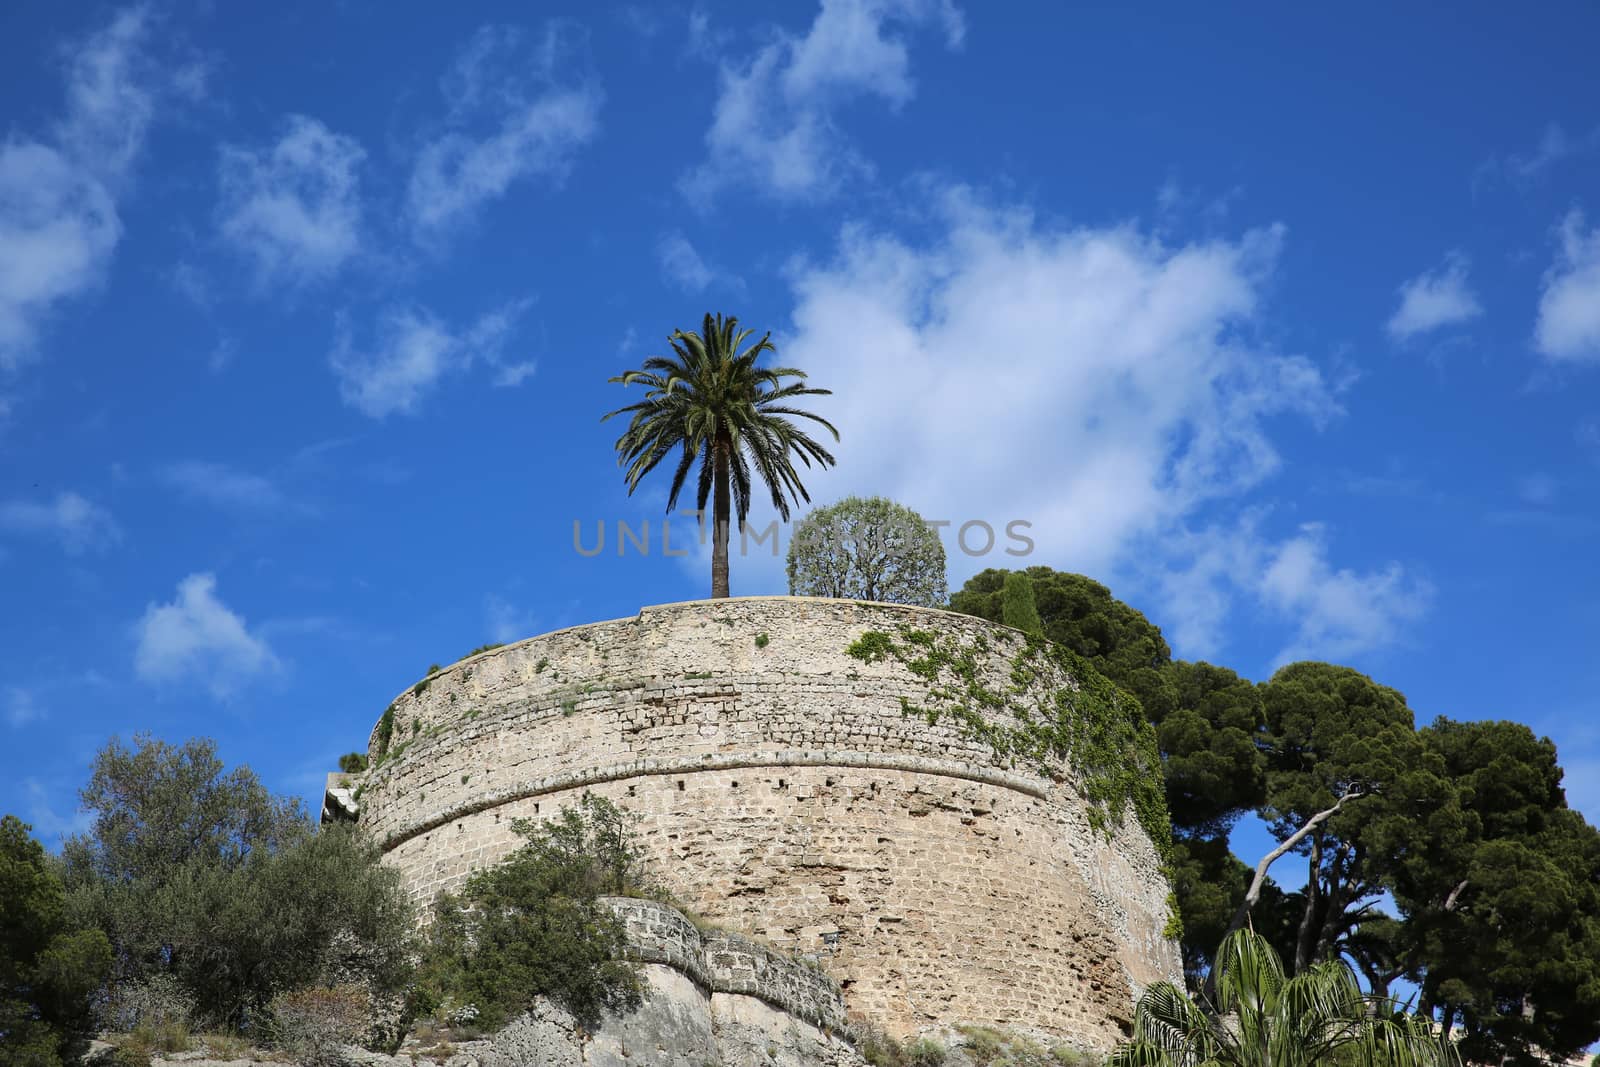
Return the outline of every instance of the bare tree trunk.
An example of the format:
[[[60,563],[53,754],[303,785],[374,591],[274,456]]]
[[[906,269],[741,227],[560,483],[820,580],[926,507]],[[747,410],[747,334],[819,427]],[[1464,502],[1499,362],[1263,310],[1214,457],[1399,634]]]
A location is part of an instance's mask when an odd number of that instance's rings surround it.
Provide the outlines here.
[[[713,523],[712,598],[726,598],[730,596],[729,575],[730,493],[729,481],[731,442],[725,442],[720,438],[713,443],[714,480],[713,491]]]
[[[1344,803],[1366,795],[1362,790],[1351,790],[1340,797],[1332,807],[1314,815],[1298,830],[1265,856],[1257,865],[1254,876],[1245,896],[1224,934],[1224,939],[1244,926],[1253,908],[1258,901],[1270,866],[1278,859],[1289,852],[1321,825],[1341,810]],[[1207,977],[1202,994],[1208,1002],[1214,1002],[1216,978],[1214,965]]]
[[[1332,959],[1338,956],[1338,940],[1343,935],[1354,930],[1355,925],[1346,914],[1346,909],[1352,902],[1366,895],[1365,886],[1362,893],[1355,893],[1356,879],[1355,871],[1360,867],[1361,852],[1347,843],[1340,845],[1330,866],[1330,872],[1319,926],[1320,930],[1311,953],[1310,959]]]

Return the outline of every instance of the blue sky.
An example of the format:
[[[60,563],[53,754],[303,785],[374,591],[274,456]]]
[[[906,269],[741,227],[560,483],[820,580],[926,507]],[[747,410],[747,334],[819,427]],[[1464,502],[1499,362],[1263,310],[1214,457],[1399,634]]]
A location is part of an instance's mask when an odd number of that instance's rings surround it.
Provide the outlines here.
[[[952,531],[965,522],[1030,522],[1034,562],[1094,574],[1164,627],[1179,655],[1225,663],[1258,680],[1294,657],[1345,661],[1404,691],[1419,717],[1522,719],[1559,742],[1573,802],[1600,819],[1600,564],[1590,546],[1600,530],[1600,107],[1592,67],[1600,10],[1572,2],[1529,13],[1486,3],[1437,12],[980,5],[907,0],[537,10],[532,4],[391,6],[353,1],[263,8],[11,4],[0,23],[0,666],[0,802],[52,842],[77,823],[74,792],[108,734],[209,735],[279,789],[314,798],[339,753],[358,748],[393,693],[472,648],[708,592],[704,555],[661,557],[662,485],[627,498],[600,415],[628,398],[607,381],[709,309],[736,312],[837,395],[818,404],[842,428],[838,468],[808,478],[816,501],[881,492],[948,522],[952,584],[1012,556],[964,554]],[[733,561],[736,593],[783,592],[782,565],[761,551]],[[615,522],[649,519],[655,551],[615,555]],[[573,551],[573,523],[608,525],[607,551],[590,559]]]

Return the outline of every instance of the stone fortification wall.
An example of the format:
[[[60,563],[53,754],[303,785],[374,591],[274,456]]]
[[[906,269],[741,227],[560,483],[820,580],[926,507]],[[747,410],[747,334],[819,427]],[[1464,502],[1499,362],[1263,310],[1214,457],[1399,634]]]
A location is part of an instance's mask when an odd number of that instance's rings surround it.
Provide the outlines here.
[[[1004,758],[970,719],[925,716],[939,682],[894,656],[861,659],[846,652],[864,633],[924,633],[962,650],[977,681],[1044,700],[1077,682],[1047,663],[1018,677],[1019,633],[971,617],[887,605],[798,598],[753,598],[649,607],[633,618],[558,631],[455,663],[398,696],[369,741],[374,766],[359,786],[360,817],[422,903],[517,846],[513,820],[549,816],[590,788],[635,814],[655,872],[687,906],[718,923],[818,957],[841,985],[851,1012],[902,1036],[969,1023],[1007,1027],[1106,1049],[1121,1034],[1138,988],[1180,970],[1175,946],[1165,935],[1168,892],[1156,850],[1132,816],[1103,829],[1077,768]],[[1011,710],[982,711],[1004,727]]]

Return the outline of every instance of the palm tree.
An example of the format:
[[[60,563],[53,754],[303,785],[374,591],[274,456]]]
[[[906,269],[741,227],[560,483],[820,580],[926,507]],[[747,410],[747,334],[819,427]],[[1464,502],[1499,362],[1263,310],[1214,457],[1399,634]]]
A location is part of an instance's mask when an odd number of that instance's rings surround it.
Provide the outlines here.
[[[1153,984],[1136,1005],[1133,1038],[1116,1050],[1107,1067],[1306,1067],[1331,1063],[1355,1067],[1445,1067],[1457,1061],[1452,1047],[1435,1036],[1428,1019],[1406,1014],[1393,1000],[1363,994],[1350,967],[1342,959],[1318,963],[1292,978],[1286,978],[1280,958],[1264,938],[1248,929],[1229,934],[1217,955],[1217,1013],[1211,1012],[1168,982]]]
[[[838,431],[820,416],[788,405],[798,396],[831,394],[829,390],[805,386],[805,373],[793,368],[757,366],[762,354],[777,351],[768,334],[746,348],[752,330],[739,331],[736,317],[706,314],[700,334],[678,330],[668,339],[675,355],[649,357],[640,368],[609,379],[627,386],[637,382],[649,387],[644,400],[604,415],[602,421],[627,413],[631,422],[615,444],[630,496],[646,475],[674,450],[680,451],[666,508],[671,512],[694,462],[699,461],[697,505],[703,517],[708,496],[713,500],[712,597],[728,597],[728,548],[731,502],[743,530],[750,504],[753,472],[766,486],[781,518],[789,519],[789,501],[810,500],[791,459],[796,455],[808,468],[814,459],[823,468],[834,465],[834,457],[788,417],[806,418],[822,425],[838,440]]]

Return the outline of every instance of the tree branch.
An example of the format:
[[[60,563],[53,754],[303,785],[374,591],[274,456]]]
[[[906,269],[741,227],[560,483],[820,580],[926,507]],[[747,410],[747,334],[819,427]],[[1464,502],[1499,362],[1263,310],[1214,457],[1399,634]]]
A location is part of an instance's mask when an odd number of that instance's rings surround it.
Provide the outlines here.
[[[1353,789],[1340,796],[1333,806],[1312,816],[1306,823],[1265,856],[1258,864],[1247,892],[1224,934],[1224,939],[1244,926],[1253,908],[1258,902],[1271,865],[1294,848],[1326,821],[1342,810],[1344,804],[1367,795],[1369,791]],[[1215,997],[1215,966],[1208,974],[1202,995],[1209,1001]]]

